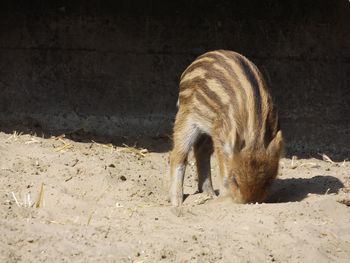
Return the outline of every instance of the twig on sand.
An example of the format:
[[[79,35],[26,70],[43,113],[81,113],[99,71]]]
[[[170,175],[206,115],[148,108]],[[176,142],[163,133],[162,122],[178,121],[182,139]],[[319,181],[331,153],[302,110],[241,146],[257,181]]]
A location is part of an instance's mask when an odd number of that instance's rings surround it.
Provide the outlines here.
[[[33,205],[33,203],[32,203],[30,194],[28,192],[27,199],[28,207],[32,207]]]
[[[331,164],[335,164],[336,163],[332,160],[331,160],[330,156],[329,158],[326,154],[318,154],[322,157],[323,161],[325,161],[331,163]]]
[[[55,149],[56,152],[61,151],[67,149],[73,148],[73,145],[71,143],[67,143],[67,142],[60,138],[57,139],[63,143],[63,146],[59,147]]]
[[[106,193],[108,193],[111,186],[110,184],[109,184],[99,197],[96,200],[96,206],[97,206],[99,201],[100,201],[105,194]],[[95,214],[96,210],[94,209],[90,214],[87,221],[87,226],[89,225],[92,219],[92,216]]]
[[[131,147],[126,144],[124,144],[122,145],[126,148],[120,148],[120,151],[124,151],[127,152],[132,153],[140,157],[145,157],[148,152],[149,152],[148,150],[144,148],[139,148],[141,149],[136,148],[135,146]]]
[[[33,206],[33,205],[30,194],[29,193],[25,196],[23,198],[23,203],[20,203],[14,192],[11,192],[11,194],[15,202],[18,207],[23,207],[28,208]]]
[[[297,160],[297,156],[294,155],[292,158],[290,168],[293,169],[297,168],[297,164],[296,166],[295,162]]]
[[[65,183],[66,182],[70,181],[73,177],[71,174],[69,177],[65,179]]]
[[[104,143],[99,143],[93,140],[91,140],[92,143],[97,145],[103,147],[103,148],[114,149],[114,147],[112,143],[102,144]]]
[[[18,207],[20,207],[21,206],[18,201],[15,194],[13,193],[15,192],[11,192],[12,195]]]
[[[47,224],[48,223],[54,224],[65,225],[65,223],[53,220],[47,220]]]
[[[310,165],[311,168],[318,168],[321,166],[316,163],[310,162],[306,162],[308,163],[304,163],[299,166],[300,167],[308,165]]]
[[[62,135],[55,136],[51,136],[50,138],[55,140],[59,140],[63,138],[65,138],[65,134],[60,134]]]
[[[40,141],[34,138],[29,139],[31,140],[25,142],[25,144],[39,143],[40,143]]]
[[[43,200],[44,184],[45,183],[41,183],[41,184],[37,198],[35,203],[35,207],[38,208],[42,205]]]
[[[18,133],[17,131],[13,131],[13,134],[6,139],[8,140],[13,139],[15,141],[20,138],[21,135],[23,135],[23,132]]]
[[[107,143],[105,144],[99,143],[93,140],[91,140],[92,144],[90,146],[91,149],[92,145],[97,145],[108,149],[115,150],[118,152],[124,152],[131,153],[139,157],[145,157],[148,152],[149,154],[149,151],[147,149],[143,148],[136,148],[136,146],[130,146],[126,144],[123,143],[122,146],[124,147],[117,147],[115,146],[111,143]]]
[[[88,226],[90,224],[92,217],[95,212],[94,210],[89,216],[88,218],[87,225]]]

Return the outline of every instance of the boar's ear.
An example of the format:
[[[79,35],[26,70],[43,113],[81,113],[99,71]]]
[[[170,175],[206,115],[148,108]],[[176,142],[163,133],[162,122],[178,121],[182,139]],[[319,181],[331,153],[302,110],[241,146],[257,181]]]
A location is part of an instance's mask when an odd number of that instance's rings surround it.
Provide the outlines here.
[[[279,130],[276,135],[272,140],[268,146],[267,148],[267,152],[269,156],[274,157],[280,157],[281,154],[283,149],[283,143],[282,132],[283,131]]]

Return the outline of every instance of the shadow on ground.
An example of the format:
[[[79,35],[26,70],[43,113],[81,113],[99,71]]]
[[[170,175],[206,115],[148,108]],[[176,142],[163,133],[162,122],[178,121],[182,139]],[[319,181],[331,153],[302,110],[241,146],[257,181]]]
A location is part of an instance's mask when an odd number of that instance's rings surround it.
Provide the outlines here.
[[[49,138],[52,136],[60,136],[64,135],[67,138],[77,142],[90,143],[93,141],[99,143],[105,144],[110,143],[116,146],[122,147],[126,145],[138,148],[144,148],[151,152],[163,153],[171,150],[172,144],[172,133],[171,128],[167,129],[167,132],[163,134],[159,134],[152,136],[134,136],[130,137],[126,136],[117,136],[105,135],[86,131],[82,128],[72,129],[74,130],[64,129],[59,129],[55,130],[45,129],[38,121],[30,119],[30,120],[19,124],[11,125],[0,125],[0,132],[3,132],[11,134],[15,131],[19,133],[35,135],[44,138]],[[322,152],[305,152],[294,149],[293,145],[289,145],[286,150],[285,155],[286,158],[291,158],[295,155],[300,159],[304,159],[313,158],[322,160]],[[348,152],[344,153],[340,152],[325,152],[334,162],[341,162],[349,158]]]
[[[271,188],[269,197],[267,199],[266,203],[273,203],[294,202],[301,201],[306,198],[308,194],[316,194],[321,195],[333,193],[338,193],[339,189],[344,187],[343,183],[337,178],[332,176],[315,176],[311,178],[300,178],[280,179],[276,179]]]

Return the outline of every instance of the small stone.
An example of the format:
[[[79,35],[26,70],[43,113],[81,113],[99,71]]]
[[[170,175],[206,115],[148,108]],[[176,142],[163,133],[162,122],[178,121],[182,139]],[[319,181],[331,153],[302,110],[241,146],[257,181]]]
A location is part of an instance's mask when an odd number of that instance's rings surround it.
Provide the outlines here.
[[[128,179],[126,177],[122,175],[121,177],[120,175],[120,179],[123,181],[126,181]]]

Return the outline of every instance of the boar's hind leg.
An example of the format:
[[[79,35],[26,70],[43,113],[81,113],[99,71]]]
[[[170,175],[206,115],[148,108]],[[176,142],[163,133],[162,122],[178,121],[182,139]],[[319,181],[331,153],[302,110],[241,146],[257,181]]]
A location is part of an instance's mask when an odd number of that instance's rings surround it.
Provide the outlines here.
[[[211,173],[210,158],[213,152],[213,146],[212,139],[207,135],[202,135],[198,140],[194,146],[194,153],[196,161],[197,170],[198,176],[198,188],[199,192],[204,192],[209,194],[213,196],[215,195],[212,184]]]
[[[188,154],[192,146],[197,139],[199,132],[197,127],[189,122],[185,122],[175,122],[174,131],[174,144],[173,149],[170,155],[170,177],[171,182],[170,191],[170,199],[173,206],[181,206],[183,199],[183,184]],[[184,120],[184,118],[181,119]]]

